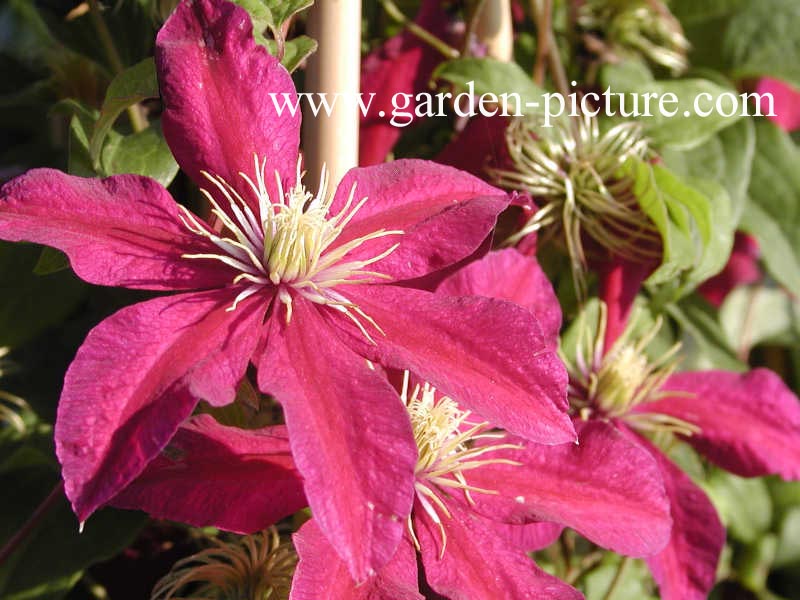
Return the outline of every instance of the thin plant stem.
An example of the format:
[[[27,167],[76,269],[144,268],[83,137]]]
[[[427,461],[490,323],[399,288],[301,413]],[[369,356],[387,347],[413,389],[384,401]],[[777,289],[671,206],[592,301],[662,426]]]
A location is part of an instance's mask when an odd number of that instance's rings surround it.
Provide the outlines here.
[[[552,19],[552,0],[531,0],[531,8],[536,22],[537,30],[537,44],[536,59],[533,71],[533,78],[535,83],[541,87],[544,83],[545,71],[547,56],[550,50],[549,45],[550,36],[546,33],[550,30]]]
[[[94,27],[111,66],[114,75],[121,73],[125,68],[107,25],[102,16],[98,0],[88,0],[90,16]],[[127,113],[130,120],[131,126],[134,132],[140,132],[147,128],[148,124],[139,104],[135,104],[127,108]]]
[[[603,599],[604,600],[613,600],[614,597],[619,589],[625,574],[633,560],[628,556],[622,558],[618,566],[615,574]]]
[[[40,504],[28,520],[6,543],[0,550],[0,565],[3,565],[8,558],[12,555],[21,544],[36,528],[53,507],[58,500],[62,498],[64,487],[63,481],[60,481]]]
[[[550,66],[550,70],[556,90],[566,99],[569,93],[569,84],[564,66],[563,65],[554,32],[551,25],[547,32],[549,39],[548,45],[549,47],[548,55]]]
[[[386,12],[391,18],[400,23],[412,34],[438,51],[444,56],[449,59],[459,58],[460,52],[408,18],[405,15],[396,5],[392,0],[380,0],[383,7]]]

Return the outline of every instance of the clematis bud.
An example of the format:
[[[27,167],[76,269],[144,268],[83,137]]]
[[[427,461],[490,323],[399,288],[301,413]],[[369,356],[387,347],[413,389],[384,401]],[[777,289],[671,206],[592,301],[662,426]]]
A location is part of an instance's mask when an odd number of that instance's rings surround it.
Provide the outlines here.
[[[680,74],[688,68],[687,55],[690,45],[684,34],[680,23],[660,0],[587,0],[578,8],[578,23],[587,33],[593,43],[587,45],[600,53],[605,61],[612,61],[622,55],[638,54],[652,62],[667,68],[674,74]]]

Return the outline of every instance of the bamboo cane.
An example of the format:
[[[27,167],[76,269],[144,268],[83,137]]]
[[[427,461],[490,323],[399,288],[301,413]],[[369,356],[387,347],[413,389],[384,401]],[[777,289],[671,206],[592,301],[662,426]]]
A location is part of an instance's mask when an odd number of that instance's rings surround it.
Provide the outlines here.
[[[306,91],[316,94],[323,92],[334,106],[329,117],[323,110],[316,117],[308,109],[304,115],[303,146],[307,175],[306,183],[311,189],[317,185],[324,163],[329,173],[331,185],[335,186],[348,169],[358,165],[359,107],[357,101],[360,79],[361,0],[318,0],[309,13],[308,32],[319,44],[317,52],[311,57],[306,74]]]
[[[505,62],[513,61],[513,29],[511,5],[511,0],[485,0],[476,25],[475,34],[478,40],[486,46],[487,56]]]

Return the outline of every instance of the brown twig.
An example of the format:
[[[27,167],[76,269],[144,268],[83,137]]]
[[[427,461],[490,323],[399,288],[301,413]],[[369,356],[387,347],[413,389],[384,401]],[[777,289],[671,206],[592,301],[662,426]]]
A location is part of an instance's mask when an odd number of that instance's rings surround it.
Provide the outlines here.
[[[548,55],[550,50],[549,45],[550,37],[548,33],[552,25],[552,0],[531,0],[531,8],[533,12],[537,28],[537,44],[536,59],[533,71],[533,78],[535,83],[540,87],[544,85],[545,70]]]

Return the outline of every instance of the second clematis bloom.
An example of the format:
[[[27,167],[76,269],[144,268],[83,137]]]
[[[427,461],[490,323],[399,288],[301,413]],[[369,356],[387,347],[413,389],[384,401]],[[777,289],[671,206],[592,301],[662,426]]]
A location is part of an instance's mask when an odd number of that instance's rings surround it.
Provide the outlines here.
[[[76,273],[90,283],[176,293],[121,309],[92,330],[66,374],[54,436],[68,496],[81,522],[132,482],[164,448],[201,399],[217,407],[231,402],[250,362],[257,368],[259,389],[276,397],[283,407],[291,452],[317,523],[357,581],[363,579],[393,556],[413,503],[416,448],[409,419],[393,388],[367,361],[413,370],[478,415],[524,438],[549,444],[574,440],[575,432],[566,414],[566,372],[532,314],[505,301],[474,297],[444,297],[413,288],[412,281],[465,259],[480,248],[509,200],[502,192],[464,173],[421,161],[405,161],[349,172],[331,194],[324,176],[315,194],[303,187],[299,165],[299,117],[278,110],[284,99],[297,100],[290,75],[254,40],[248,13],[224,0],[188,0],[180,4],[157,36],[156,61],[165,109],[162,118],[165,136],[182,169],[197,183],[212,206],[213,221],[208,223],[177,204],[157,181],[127,174],[102,180],[77,178],[49,169],[31,171],[3,187],[0,196],[0,239],[47,244],[66,252]],[[196,435],[214,438],[216,431],[183,431],[182,443]],[[535,363],[517,361],[519,353],[539,356]]]
[[[331,557],[334,551],[313,520],[305,524],[294,537],[300,559],[290,598],[294,600],[407,600],[429,597],[420,593],[420,580],[439,597],[452,600],[537,598],[543,600],[579,600],[581,593],[540,569],[507,539],[513,524],[536,522],[540,537],[561,530],[549,523],[573,527],[598,544],[640,557],[660,550],[669,538],[670,525],[669,506],[654,459],[608,425],[594,422],[581,428],[581,443],[550,446],[531,443],[493,429],[488,423],[475,422],[468,411],[462,411],[455,402],[425,383],[410,387],[406,373],[401,394],[411,419],[419,454],[415,471],[415,500],[404,538],[392,560],[374,577],[358,585],[341,562]],[[415,549],[421,559],[422,571],[418,571]]]
[[[571,368],[570,401],[578,421],[606,421],[613,425],[657,460],[670,502],[673,525],[670,541],[663,550],[646,559],[665,600],[701,600],[707,597],[715,581],[716,568],[725,540],[725,532],[714,507],[701,489],[674,464],[658,444],[671,434],[683,439],[713,463],[737,475],[749,477],[777,474],[785,479],[800,480],[800,402],[775,373],[761,367],[746,373],[718,371],[675,372],[677,345],[652,363],[644,352],[658,330],[659,324],[638,339],[631,339],[632,324],[608,347],[604,345],[605,311],[601,304],[597,336],[585,355],[578,354],[575,366]]]

